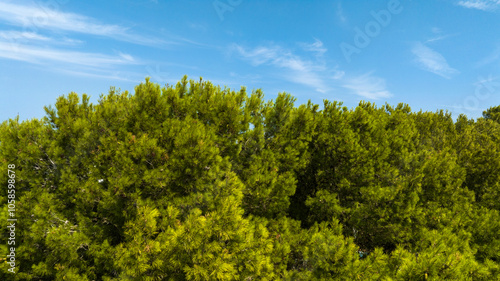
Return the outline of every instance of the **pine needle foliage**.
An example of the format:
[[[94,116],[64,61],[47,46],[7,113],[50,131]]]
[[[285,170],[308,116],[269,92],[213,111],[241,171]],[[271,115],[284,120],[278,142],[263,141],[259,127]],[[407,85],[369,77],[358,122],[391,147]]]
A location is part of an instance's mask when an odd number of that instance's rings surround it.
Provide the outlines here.
[[[112,88],[93,105],[88,96],[72,93],[59,97],[53,106],[45,107],[46,117],[21,122],[18,118],[6,120],[0,126],[0,180],[5,188],[0,189],[0,219],[5,222],[8,217],[7,168],[10,163],[16,165],[16,274],[9,272],[9,264],[2,258],[0,280],[358,280],[500,280],[500,136],[499,107],[491,107],[476,121],[462,115],[454,122],[448,112],[413,112],[407,104],[377,106],[363,100],[356,108],[348,109],[339,102],[325,100],[322,107],[311,102],[296,106],[296,99],[288,93],[279,93],[274,100],[266,101],[260,88],[248,94],[244,86],[238,91],[184,78],[175,85],[161,87],[147,79],[135,88],[134,94]],[[5,229],[0,238],[0,254],[7,257],[9,234]]]

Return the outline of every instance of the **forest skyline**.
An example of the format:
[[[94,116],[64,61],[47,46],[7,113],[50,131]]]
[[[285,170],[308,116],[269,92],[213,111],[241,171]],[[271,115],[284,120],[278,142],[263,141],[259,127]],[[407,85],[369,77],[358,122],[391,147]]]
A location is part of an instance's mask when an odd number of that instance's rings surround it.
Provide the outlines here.
[[[5,280],[411,280],[498,280],[500,276],[500,106],[490,108],[477,121],[460,116],[455,123],[449,113],[412,112],[408,105],[375,107],[371,102],[362,102],[352,111],[335,101],[325,101],[323,110],[311,102],[297,106],[294,96],[282,93],[274,101],[264,102],[262,91],[229,91],[207,81],[189,80],[186,76],[176,84],[164,88],[148,79],[136,86],[134,95],[113,89],[96,104],[89,103],[89,96],[73,94],[59,97],[53,106],[45,107],[46,118],[19,122],[19,117],[0,123],[0,161],[5,169],[0,178],[6,188],[0,189],[1,219],[8,225],[0,239],[0,279]]]
[[[322,104],[324,99],[341,101],[349,108],[355,108],[361,99],[378,105],[408,103],[414,111],[422,110],[434,112],[439,109],[449,110],[456,119],[462,112],[470,118],[478,118],[486,108],[500,104],[500,89],[499,72],[500,46],[497,38],[499,3],[489,0],[420,2],[407,0],[367,1],[352,3],[345,1],[316,1],[305,4],[299,1],[278,1],[268,2],[236,0],[194,1],[108,1],[104,3],[93,1],[50,0],[46,1],[0,1],[0,81],[4,87],[0,94],[8,101],[0,105],[0,120],[14,118],[18,113],[21,120],[44,117],[43,107],[60,96],[72,92],[89,94],[93,103],[111,86],[130,91],[147,76],[159,84],[175,84],[182,76],[197,77],[237,90],[244,85],[249,90],[261,88],[267,100],[274,99],[281,91],[295,95],[300,105],[310,100],[316,104]]]

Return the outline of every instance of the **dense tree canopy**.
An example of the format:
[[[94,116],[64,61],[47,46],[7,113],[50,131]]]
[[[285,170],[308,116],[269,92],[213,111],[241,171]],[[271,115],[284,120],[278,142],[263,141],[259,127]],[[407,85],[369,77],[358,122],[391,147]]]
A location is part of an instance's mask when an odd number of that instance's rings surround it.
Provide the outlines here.
[[[185,77],[174,86],[161,87],[148,79],[136,87],[134,95],[112,88],[93,105],[87,96],[74,93],[59,97],[54,106],[45,107],[47,117],[20,122],[18,118],[5,121],[0,125],[1,199],[1,221],[8,220],[8,164],[16,164],[16,274],[10,273],[7,261],[1,264],[0,280],[448,280],[500,280],[500,106],[490,108],[477,121],[462,115],[454,122],[448,112],[412,112],[407,104],[377,106],[364,101],[352,110],[338,102],[324,101],[323,107],[310,103],[297,106],[291,94],[280,93],[275,100],[266,102],[260,89],[248,94],[245,88],[237,91],[219,87],[205,81],[189,81]],[[0,251],[4,258],[9,253],[8,230],[3,230]]]

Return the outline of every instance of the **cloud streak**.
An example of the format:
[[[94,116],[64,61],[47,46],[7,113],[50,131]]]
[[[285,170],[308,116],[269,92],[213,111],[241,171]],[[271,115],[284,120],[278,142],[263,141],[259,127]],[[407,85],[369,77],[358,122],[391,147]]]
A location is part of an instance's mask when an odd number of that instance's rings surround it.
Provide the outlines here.
[[[0,32],[0,40],[2,40],[10,42],[14,45],[22,43],[35,43],[35,44],[39,43],[61,45],[78,45],[83,43],[83,41],[64,37],[50,37],[34,32],[23,31],[11,30],[4,30]]]
[[[324,55],[327,51],[327,48],[323,45],[322,41],[319,40],[315,38],[315,42],[313,43],[301,43],[299,44],[305,51],[310,52],[316,53],[317,56],[320,57]]]
[[[304,59],[288,50],[276,45],[270,46],[262,46],[251,49],[252,48],[245,48],[239,45],[235,44],[230,48],[241,56],[241,58],[247,61],[254,66],[265,65],[269,65],[289,71],[285,75],[286,79],[290,81],[312,87],[317,91],[323,93],[327,91],[327,88],[321,76],[318,72],[326,70],[324,64]],[[313,43],[304,45],[302,46],[308,51],[323,54],[326,50],[321,41],[317,40]]]
[[[455,36],[459,35],[457,34],[445,34],[447,35],[442,35],[434,37],[431,38],[425,41],[425,43],[431,43],[439,41]]]
[[[51,38],[44,36],[34,32],[24,32],[12,30],[8,30],[10,31],[0,31],[0,38],[7,40],[24,40],[43,41],[51,41]]]
[[[445,58],[439,53],[419,42],[413,46],[412,50],[411,50],[415,58],[415,63],[422,69],[438,75],[444,78],[449,79],[453,76],[459,73],[459,71],[449,66]]]
[[[269,65],[283,70],[286,79],[292,82],[308,86],[313,88],[318,92],[325,93],[338,86],[348,90],[353,94],[360,96],[367,99],[375,100],[392,97],[392,95],[386,88],[386,84],[385,79],[373,75],[373,71],[357,76],[353,76],[347,75],[343,70],[336,68],[328,68],[322,56],[327,50],[321,41],[316,39],[314,43],[307,44],[303,43],[298,44],[303,49],[314,56],[316,60],[309,60],[279,46],[274,45],[270,46],[261,46],[253,48],[245,48],[239,45],[233,45],[232,50],[238,53],[242,59],[247,61],[254,66]]]
[[[130,64],[137,64],[133,57],[127,54],[120,53],[116,56],[112,56],[98,53],[81,52],[62,50],[51,48],[44,48],[27,45],[19,44],[14,45],[8,42],[0,41],[0,57],[13,60],[23,61],[36,64],[44,63],[48,62],[53,63],[61,63],[86,66],[90,66],[104,68],[117,65]]]
[[[353,91],[351,92],[357,95],[368,99],[375,100],[392,97],[392,95],[386,88],[386,83],[384,79],[379,77],[374,76],[372,71],[356,77],[346,79],[344,84],[342,86],[347,89]]]
[[[500,1],[498,0],[467,0],[465,1],[459,1],[458,4],[459,5],[466,8],[475,9],[485,11],[494,11],[500,8]]]
[[[140,45],[155,46],[160,47],[167,44],[172,44],[172,42],[167,42],[157,38],[146,37],[131,33],[128,28],[117,25],[100,23],[96,19],[79,14],[63,12],[47,7],[39,5],[26,5],[15,3],[0,2],[0,21],[4,22],[13,26],[22,27],[30,33],[34,33],[38,30],[62,31],[79,33],[107,37],[112,38],[116,40],[123,41]]]

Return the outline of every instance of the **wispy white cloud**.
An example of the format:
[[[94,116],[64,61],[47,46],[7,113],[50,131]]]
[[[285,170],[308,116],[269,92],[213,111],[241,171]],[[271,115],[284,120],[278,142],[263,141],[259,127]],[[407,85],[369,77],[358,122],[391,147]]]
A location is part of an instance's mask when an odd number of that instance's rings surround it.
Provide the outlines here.
[[[47,64],[47,62],[54,63],[61,63],[77,65],[101,67],[104,68],[116,65],[131,64],[137,64],[136,60],[130,55],[120,53],[116,56],[107,55],[98,53],[80,52],[63,50],[52,48],[45,48],[21,44],[14,45],[8,42],[0,41],[0,58],[23,61],[36,64],[44,63]]]
[[[459,5],[466,8],[476,9],[486,11],[494,11],[500,8],[500,1],[498,0],[467,0],[465,1],[459,1],[458,4]]]
[[[47,41],[51,41],[51,38],[38,34],[34,32],[24,32],[13,30],[7,30],[9,31],[2,30],[4,31],[0,31],[0,38],[8,40],[26,40]]]
[[[44,29],[64,30],[89,34],[109,36],[117,33],[121,34],[127,31],[126,29],[117,25],[109,25],[96,23],[94,19],[78,14],[61,12],[50,8],[34,5],[24,5],[17,3],[12,3],[0,2],[0,19],[15,26],[33,26]]]
[[[11,25],[31,30],[42,30],[63,31],[80,33],[101,36],[109,37],[120,41],[124,41],[141,45],[160,46],[173,42],[167,42],[161,39],[144,36],[132,33],[128,28],[118,25],[100,23],[96,19],[82,15],[73,13],[62,12],[45,6],[37,5],[33,2],[32,4],[24,4],[9,2],[0,2],[0,21],[4,22]]]
[[[439,41],[455,36],[459,35],[457,34],[446,34],[442,35],[438,35],[429,39],[424,42],[426,43],[431,43]]]
[[[386,88],[386,83],[384,79],[379,77],[374,76],[372,71],[356,77],[345,79],[345,82],[342,86],[347,89],[351,90],[356,95],[369,99],[375,100],[392,97],[392,95]]]
[[[327,52],[327,48],[323,45],[322,41],[319,40],[315,38],[315,42],[313,43],[299,43],[299,44],[305,51],[312,52],[316,53],[317,56],[322,56]]]
[[[459,73],[459,71],[449,66],[445,58],[439,53],[419,42],[413,45],[412,52],[414,55],[416,64],[422,69],[431,72],[440,76],[444,78],[449,79],[453,76]]]
[[[458,33],[450,34],[445,34],[442,29],[441,29],[437,27],[430,28],[433,35],[434,36],[424,42],[427,44],[439,41],[452,37],[459,35]]]
[[[436,36],[429,39],[424,42],[427,43],[431,43],[433,42],[442,40],[447,38],[451,36],[449,35],[439,35],[441,36]]]
[[[141,62],[129,54],[123,53],[118,51],[115,55],[111,55],[99,53],[72,51],[55,48],[50,45],[43,47],[2,41],[0,36],[0,59],[6,59],[26,62],[32,64],[36,67],[41,67],[45,71],[52,71],[74,76],[137,82],[141,80],[143,75],[131,72],[126,74],[117,66],[132,66],[140,64]]]
[[[135,60],[130,54],[122,53],[123,52],[118,52],[119,56],[126,61],[130,62],[134,62]]]
[[[269,46],[262,46],[251,49],[245,48],[239,45],[235,44],[231,47],[232,51],[236,51],[242,58],[254,66],[265,65],[270,65],[287,70],[289,71],[284,74],[286,79],[290,81],[312,87],[319,92],[325,92],[327,88],[319,72],[325,71],[325,66],[323,62],[318,62],[305,59],[295,54],[291,51],[275,45]],[[317,40],[314,44],[309,44],[310,51],[321,52],[327,52],[321,41]]]
[[[247,49],[237,44],[235,44],[230,48],[235,51],[244,59],[250,62],[254,66],[259,66],[259,65],[271,62],[271,63],[275,64],[279,57],[282,50],[283,49],[277,46],[266,47],[262,46],[251,49]]]
[[[321,57],[327,50],[321,41],[316,39],[314,43],[304,44],[299,44],[303,50],[313,54],[316,59],[309,59],[304,56],[300,56],[287,49],[274,45],[251,48],[245,48],[236,44],[232,46],[232,51],[237,52],[240,57],[255,66],[267,65],[282,69],[286,79],[292,82],[305,85],[313,88],[318,92],[325,93],[334,88],[340,86],[351,91],[354,94],[369,99],[373,100],[392,97],[392,95],[386,88],[386,83],[384,79],[373,75],[373,71],[357,76],[351,76],[337,66],[333,67],[327,67],[324,58]]]
[[[23,31],[11,30],[4,30],[0,32],[0,40],[8,41],[13,44],[28,43],[48,43],[58,45],[78,45],[83,43],[83,41],[75,39],[64,37],[50,37],[34,32]]]
[[[439,41],[455,36],[459,35],[458,33],[450,34],[445,34],[441,28],[436,27],[432,27],[431,30],[431,31],[433,34],[433,36],[429,39],[425,41],[425,44],[431,43]]]
[[[476,86],[477,86],[481,85],[486,87],[492,89],[492,86],[500,86],[500,84],[499,82],[495,82],[493,81],[498,81],[500,77],[498,76],[492,76],[491,74],[486,78],[482,77],[478,77],[478,81],[473,84]]]

